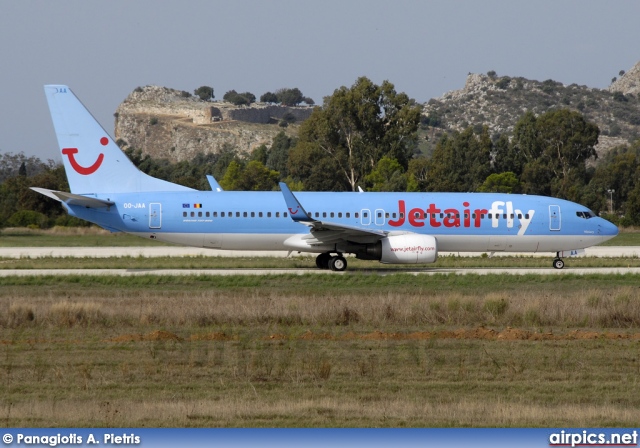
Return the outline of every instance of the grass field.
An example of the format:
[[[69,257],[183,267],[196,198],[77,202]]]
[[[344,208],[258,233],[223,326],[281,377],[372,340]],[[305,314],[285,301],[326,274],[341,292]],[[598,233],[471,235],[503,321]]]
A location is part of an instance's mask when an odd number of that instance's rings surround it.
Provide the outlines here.
[[[635,426],[640,418],[640,397],[636,392],[640,370],[640,287],[639,276],[456,276],[418,277],[402,274],[379,276],[357,273],[348,276],[172,277],[3,277],[0,287],[0,420],[4,426],[387,426]]]
[[[83,276],[9,277],[0,279],[0,426],[113,427],[123,426],[196,427],[293,427],[572,426],[635,426],[640,419],[640,398],[636,392],[640,370],[640,275],[549,276],[452,276],[370,275],[373,270],[393,267],[350,259],[350,276],[286,275],[258,276],[124,277]],[[141,258],[136,256],[104,259],[45,258],[0,260],[0,268],[202,268],[313,267],[313,259],[182,257]],[[46,246],[136,246],[159,243],[93,229],[47,231],[5,230],[0,236],[3,247]],[[467,258],[442,256],[434,267],[549,266],[549,259],[525,257]],[[639,259],[568,259],[570,266],[639,266]],[[640,233],[630,229],[611,241],[611,245],[640,245]]]

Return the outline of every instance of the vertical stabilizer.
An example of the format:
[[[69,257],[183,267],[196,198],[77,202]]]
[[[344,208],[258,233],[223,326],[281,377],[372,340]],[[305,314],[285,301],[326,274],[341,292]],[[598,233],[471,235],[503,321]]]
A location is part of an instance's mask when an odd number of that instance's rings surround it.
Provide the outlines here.
[[[71,192],[78,194],[134,192],[153,191],[185,191],[193,189],[148,176],[140,171],[125,155],[101,126],[67,86],[61,85],[46,85],[44,88]]]

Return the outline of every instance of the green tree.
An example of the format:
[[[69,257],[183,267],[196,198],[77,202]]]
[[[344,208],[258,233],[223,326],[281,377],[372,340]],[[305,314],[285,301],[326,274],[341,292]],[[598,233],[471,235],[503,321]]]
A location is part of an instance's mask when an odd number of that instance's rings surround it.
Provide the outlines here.
[[[624,225],[640,225],[640,182],[636,182],[634,189],[630,192],[624,204],[624,214],[625,214],[623,222]],[[640,168],[635,173],[636,179],[640,179]]]
[[[239,184],[239,189],[246,191],[270,191],[275,189],[281,174],[274,170],[270,170],[260,162],[256,160],[253,160],[248,162],[242,173],[241,180]]]
[[[537,121],[538,137],[543,148],[543,154],[545,162],[554,175],[554,182],[551,195],[557,195],[572,200],[579,200],[575,192],[570,195],[570,191],[577,184],[585,185],[588,180],[586,176],[586,161],[598,158],[594,147],[598,142],[599,130],[597,126],[586,121],[583,115],[577,112],[564,109],[547,112],[540,116]]]
[[[491,172],[491,163],[492,143],[488,133],[488,129],[484,127],[479,135],[475,134],[472,128],[468,128],[461,133],[455,132],[451,135],[446,134],[437,142],[431,161],[426,187],[430,191],[445,191],[456,192],[477,191]]]
[[[293,140],[282,131],[281,130],[274,138],[267,154],[267,159],[265,164],[268,168],[279,172],[283,178],[289,175],[288,165],[289,153],[290,148],[296,143]]]
[[[513,172],[518,178],[522,173],[526,160],[521,151],[513,144],[509,141],[509,137],[505,134],[501,134],[498,139],[494,142],[492,155],[493,157],[493,169],[496,173],[509,172]]]
[[[214,95],[214,90],[212,87],[206,86],[202,86],[194,90],[194,94],[200,98],[200,99],[205,101],[209,101],[215,98]]]
[[[264,165],[267,161],[268,148],[263,144],[260,145],[253,150],[252,149],[250,156],[250,161],[254,161],[252,160],[258,161]]]
[[[279,177],[279,173],[266,167],[259,160],[251,160],[244,167],[238,162],[232,160],[225,174],[219,183],[224,190],[249,191],[270,191],[276,188]]]
[[[409,161],[407,173],[408,174],[407,187],[407,191],[414,192],[426,191],[428,178],[431,164],[431,161],[425,157],[416,157]]]
[[[613,148],[600,160],[586,190],[587,198],[584,203],[594,210],[609,210],[609,200],[613,200],[613,209],[622,211],[625,216],[631,216],[626,206],[634,201],[629,202],[633,192],[640,183],[640,139],[630,146],[626,145]]]
[[[278,98],[276,94],[271,92],[267,92],[260,96],[260,102],[269,103],[278,103]]]
[[[234,160],[229,164],[223,177],[219,181],[220,186],[225,190],[229,190],[231,191],[240,189],[239,186],[241,181],[242,173],[243,169],[241,164]]]
[[[288,167],[289,174],[295,181],[303,183],[304,190],[311,191],[344,191],[350,189],[343,176],[336,175],[339,171],[339,167],[334,159],[327,156],[317,143],[305,141],[299,142],[289,150]]]
[[[304,97],[300,89],[296,88],[284,88],[276,90],[275,94],[277,98],[277,102],[287,106],[295,106],[303,101]]]
[[[222,100],[227,101],[235,105],[248,105],[255,102],[256,96],[249,92],[238,93],[234,90],[229,90],[231,91],[226,92]]]
[[[557,196],[572,200],[579,200],[580,191],[588,182],[586,161],[596,158],[595,146],[598,141],[599,129],[594,124],[588,123],[581,113],[564,109],[547,112],[537,117],[529,111],[519,120],[514,129],[513,144],[519,160],[524,161],[521,178],[524,192],[530,194],[540,194]]]
[[[512,172],[504,172],[499,174],[495,173],[489,175],[485,181],[477,191],[481,192],[510,193],[520,193],[520,183],[516,175]]]
[[[398,192],[407,190],[407,176],[404,169],[397,160],[387,157],[383,157],[377,162],[375,169],[368,174],[364,179],[368,191],[375,191],[379,192],[390,191],[394,191]]]
[[[421,108],[404,93],[397,93],[393,85],[387,81],[378,86],[365,77],[360,77],[351,88],[343,87],[336,89],[331,97],[326,97],[322,108],[316,108],[308,119],[302,123],[299,133],[299,145],[313,146],[315,150],[320,149],[325,157],[331,158],[336,169],[335,173],[343,178],[350,190],[354,191],[363,178],[375,168],[377,162],[384,156],[396,159],[405,169],[415,149]]]

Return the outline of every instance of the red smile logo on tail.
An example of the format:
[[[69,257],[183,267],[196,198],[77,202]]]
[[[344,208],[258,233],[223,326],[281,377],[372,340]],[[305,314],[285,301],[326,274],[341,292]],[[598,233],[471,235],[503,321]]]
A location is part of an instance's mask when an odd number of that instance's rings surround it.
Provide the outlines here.
[[[74,155],[80,151],[76,148],[65,148],[61,150],[62,154],[69,156],[68,157],[71,165],[75,171],[82,175],[88,175],[92,174],[98,170],[102,163],[104,159],[104,154],[100,153],[96,161],[91,166],[87,167],[82,166],[77,162]],[[100,141],[100,145],[106,146],[109,141],[106,137],[102,137]]]

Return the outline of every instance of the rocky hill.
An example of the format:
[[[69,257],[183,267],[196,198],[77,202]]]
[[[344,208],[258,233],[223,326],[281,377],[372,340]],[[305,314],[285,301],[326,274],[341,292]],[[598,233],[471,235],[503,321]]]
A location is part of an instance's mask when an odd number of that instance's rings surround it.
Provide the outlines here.
[[[439,98],[430,100],[424,107],[424,122],[432,135],[443,131],[462,130],[470,126],[487,126],[493,136],[511,132],[516,122],[525,112],[530,111],[540,114],[553,109],[568,108],[583,113],[588,120],[598,125],[601,131],[597,150],[601,152],[613,146],[640,138],[640,62],[605,90],[572,84],[567,86],[553,80],[537,81],[519,77],[498,76],[491,72],[486,75],[478,74],[469,74],[463,89],[449,92]]]
[[[424,105],[422,127],[420,131],[420,150],[429,154],[440,134],[454,130],[462,131],[468,127],[488,126],[492,136],[511,132],[515,124],[526,111],[540,114],[553,109],[569,108],[580,112],[600,127],[601,133],[597,149],[599,153],[611,147],[640,138],[640,62],[605,89],[592,88],[575,84],[565,85],[552,80],[538,81],[519,77],[499,76],[494,73],[468,75],[464,88],[446,93],[440,98],[432,99]],[[298,123],[309,117],[312,107],[290,107],[260,103],[249,106],[235,106],[229,103],[204,101],[187,93],[163,87],[148,86],[135,89],[116,110],[115,136],[123,145],[132,147],[152,156],[180,161],[190,159],[198,152],[215,153],[227,144],[245,154],[262,144],[270,145],[274,136],[284,128],[277,125],[285,117]],[[297,132],[297,125],[285,127],[286,134],[293,135]]]
[[[312,107],[288,107],[271,104],[254,104],[250,106],[235,106],[231,103],[204,101],[185,92],[158,86],[147,86],[135,89],[117,108],[115,116],[115,137],[122,146],[139,149],[155,158],[167,158],[178,161],[191,159],[197,152],[216,153],[225,145],[230,145],[242,152],[249,152],[264,143],[270,145],[273,139],[284,127],[277,125],[284,119],[298,123],[308,118],[312,111]],[[289,135],[296,132],[296,125],[284,128]]]

